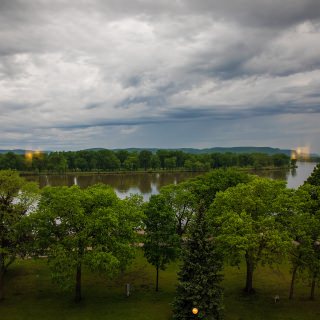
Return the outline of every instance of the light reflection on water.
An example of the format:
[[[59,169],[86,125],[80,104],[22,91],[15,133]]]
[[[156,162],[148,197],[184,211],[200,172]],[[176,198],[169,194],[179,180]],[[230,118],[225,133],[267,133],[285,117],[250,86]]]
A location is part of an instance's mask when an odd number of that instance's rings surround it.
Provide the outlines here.
[[[58,186],[67,185],[65,186],[79,185],[82,189],[97,183],[102,183],[110,185],[121,199],[131,194],[142,194],[145,201],[153,194],[157,194],[162,186],[179,183],[185,180],[201,174],[202,173],[180,172],[163,172],[161,173],[137,173],[115,174],[81,174],[29,176],[25,177],[29,180],[38,182],[41,188],[48,185],[53,186]],[[251,173],[264,177],[268,177],[274,179],[286,180],[289,188],[296,188],[304,182],[311,173],[316,164],[317,163],[297,162],[298,168],[294,169],[269,170],[251,171]]]

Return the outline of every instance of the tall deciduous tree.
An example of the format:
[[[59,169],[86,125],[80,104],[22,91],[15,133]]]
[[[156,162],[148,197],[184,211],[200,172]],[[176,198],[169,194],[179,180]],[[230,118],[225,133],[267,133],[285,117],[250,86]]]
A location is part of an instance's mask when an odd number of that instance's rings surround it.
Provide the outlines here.
[[[46,187],[43,191],[41,200],[39,204],[39,211],[33,216],[38,247],[48,255],[48,260],[52,273],[53,280],[57,282],[64,289],[75,287],[75,301],[80,301],[82,297],[81,287],[82,267],[86,265],[94,271],[100,271],[111,276],[125,267],[133,256],[133,245],[136,235],[134,230],[141,222],[142,216],[140,210],[141,200],[135,197],[124,200],[119,199],[110,187],[103,185],[95,185],[83,190],[77,186],[69,187]]]
[[[176,226],[174,214],[172,210],[167,204],[163,196],[159,195],[152,195],[146,207],[145,212],[145,227],[144,250],[145,256],[150,264],[156,267],[156,291],[158,291],[159,285],[159,270],[164,270],[169,262],[174,260],[177,256],[179,241],[179,239],[176,233]]]
[[[304,185],[297,190],[289,189],[279,195],[277,202],[277,212],[281,212],[277,216],[277,220],[281,223],[283,227],[288,233],[291,240],[291,244],[288,248],[288,257],[291,264],[291,280],[289,294],[289,299],[294,298],[294,288],[297,277],[303,275],[308,267],[310,258],[312,258],[314,240],[313,239],[313,231],[317,222],[314,215],[311,213],[313,205],[310,193],[310,185]]]
[[[196,198],[188,186],[188,183],[180,183],[175,185],[174,184],[166,186],[162,188],[160,193],[164,198],[167,205],[171,208],[174,213],[176,222],[176,231],[179,236],[182,236],[186,231],[188,227],[190,221],[196,210],[197,203]]]
[[[38,198],[38,188],[36,184],[27,182],[22,178],[21,178],[17,172],[9,170],[0,171],[0,300],[4,299],[4,277],[8,268],[13,262],[17,256],[24,256],[27,252],[28,247],[27,242],[30,238],[24,227],[24,221],[27,217],[28,213],[35,209],[36,202]]]
[[[259,263],[272,263],[278,261],[281,256],[285,253],[287,248],[290,243],[288,235],[277,221],[277,215],[276,208],[277,198],[285,188],[285,181],[277,181],[261,178],[257,178],[246,184],[240,184],[217,194],[211,209],[211,217],[215,227],[219,228],[220,232],[218,238],[227,253],[225,256],[231,258],[232,263],[240,264],[241,256],[245,258],[247,271],[246,275],[245,292],[250,293],[254,292],[253,285],[253,277],[254,271]]]
[[[307,269],[309,277],[311,284],[310,299],[314,301],[315,295],[315,289],[316,285],[320,280],[320,185],[305,184],[299,189],[301,189],[307,192],[309,196],[309,200],[306,206],[306,210],[309,215],[308,219],[310,222],[308,228],[308,236],[309,250],[306,250],[305,254],[307,257]]]
[[[208,228],[208,222],[203,208],[200,208],[191,224],[186,241],[183,247],[182,256],[182,263],[181,268],[178,274],[178,285],[175,299],[173,304],[174,310],[174,319],[179,320],[186,320],[192,318],[192,310],[195,306],[199,311],[199,318],[206,319],[218,320],[223,318],[223,291],[221,286],[222,276],[221,271],[223,267],[223,255],[216,243],[215,237],[210,234]]]
[[[310,212],[315,221],[313,225],[312,240],[312,251],[311,260],[308,264],[309,268],[309,274],[311,278],[311,286],[310,299],[314,301],[316,283],[319,282],[320,276],[320,164],[318,164],[313,171],[306,181],[304,186],[302,188],[307,189],[309,194],[311,198],[310,205]]]

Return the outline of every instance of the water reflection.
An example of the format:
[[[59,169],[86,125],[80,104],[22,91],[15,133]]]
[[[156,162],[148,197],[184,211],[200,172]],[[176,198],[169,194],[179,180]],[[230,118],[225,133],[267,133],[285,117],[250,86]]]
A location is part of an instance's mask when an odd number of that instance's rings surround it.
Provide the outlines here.
[[[252,174],[254,174],[259,176],[262,177],[270,178],[276,180],[287,180],[287,177],[290,171],[290,169],[283,169],[281,170],[253,170],[249,172]]]
[[[131,194],[142,194],[145,200],[148,200],[152,194],[157,194],[162,186],[179,183],[187,179],[197,176],[202,173],[181,172],[179,173],[174,172],[174,173],[167,172],[165,173],[138,173],[116,174],[81,174],[29,176],[25,177],[29,180],[38,182],[41,188],[45,186],[58,186],[67,185],[65,186],[79,185],[82,189],[97,183],[109,184],[121,199]],[[296,188],[304,182],[310,174],[317,163],[308,163],[300,162],[297,169],[265,170],[249,172],[264,177],[266,177],[278,180],[286,180],[289,188]]]
[[[292,188],[296,188],[303,184],[305,180],[309,177],[317,163],[299,162],[297,163],[298,167],[297,169],[293,169],[291,173],[287,175],[286,179],[288,187]]]
[[[295,177],[297,175],[297,171],[296,168],[292,168],[290,172],[292,177]]]

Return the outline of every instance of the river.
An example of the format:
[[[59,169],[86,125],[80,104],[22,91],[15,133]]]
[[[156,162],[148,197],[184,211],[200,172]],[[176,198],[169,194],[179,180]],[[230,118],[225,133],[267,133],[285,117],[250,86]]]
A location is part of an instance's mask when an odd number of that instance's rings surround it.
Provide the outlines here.
[[[162,186],[170,184],[176,184],[183,181],[201,174],[203,173],[181,172],[163,172],[159,173],[119,173],[115,174],[111,173],[103,174],[78,174],[56,175],[42,175],[26,176],[27,180],[38,182],[41,188],[45,186],[67,186],[78,185],[82,188],[84,188],[97,183],[102,183],[110,185],[121,199],[131,194],[142,194],[145,201],[153,194],[157,194]],[[296,188],[302,184],[306,180],[313,170],[317,163],[305,162],[297,162],[298,169],[257,170],[249,172],[257,175],[274,179],[286,180],[288,188]]]

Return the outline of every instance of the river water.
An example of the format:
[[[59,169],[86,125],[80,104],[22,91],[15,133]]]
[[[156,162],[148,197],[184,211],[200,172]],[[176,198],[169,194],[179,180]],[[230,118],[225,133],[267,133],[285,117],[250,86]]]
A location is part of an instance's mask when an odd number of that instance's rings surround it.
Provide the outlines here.
[[[67,186],[78,185],[82,188],[84,188],[97,183],[102,183],[110,185],[121,199],[131,194],[142,194],[145,201],[148,200],[151,195],[159,193],[160,187],[170,184],[176,184],[203,173],[181,172],[163,172],[161,173],[120,173],[114,174],[110,173],[104,174],[81,174],[26,176],[27,180],[38,182],[41,188],[45,186]],[[249,172],[264,177],[268,177],[274,179],[286,180],[288,188],[296,188],[302,184],[306,180],[313,170],[317,163],[303,162],[297,162],[298,168],[294,169],[261,170]]]

